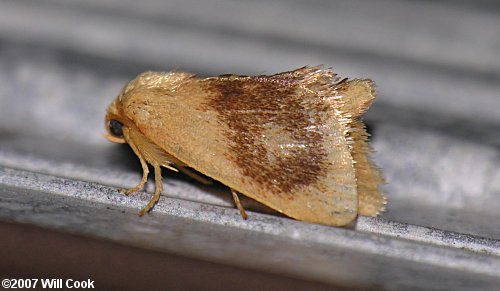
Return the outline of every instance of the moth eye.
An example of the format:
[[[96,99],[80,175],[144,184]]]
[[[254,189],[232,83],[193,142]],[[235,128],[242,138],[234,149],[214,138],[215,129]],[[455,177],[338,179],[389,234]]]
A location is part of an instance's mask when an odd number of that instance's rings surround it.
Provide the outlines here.
[[[122,131],[123,124],[116,120],[112,119],[111,119],[109,123],[110,133],[116,137],[123,137],[123,129]]]

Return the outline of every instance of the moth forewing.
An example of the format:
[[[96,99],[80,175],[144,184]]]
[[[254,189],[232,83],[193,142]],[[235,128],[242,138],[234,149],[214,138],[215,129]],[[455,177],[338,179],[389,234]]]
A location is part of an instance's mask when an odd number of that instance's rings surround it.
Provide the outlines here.
[[[347,136],[351,143],[351,153],[353,158],[357,184],[359,207],[358,211],[360,215],[371,216],[375,216],[385,209],[386,198],[381,194],[380,186],[385,182],[381,172],[376,166],[370,157],[372,150],[368,141],[369,136],[361,119],[362,115],[366,112],[373,102],[375,98],[375,91],[373,81],[365,79],[357,79],[343,82],[336,87],[336,94],[341,97],[337,107],[342,111],[342,115],[351,116],[347,119],[349,128]]]
[[[369,188],[358,181],[367,175],[361,174],[365,170],[378,171],[371,162],[361,161],[370,153],[365,147],[366,135],[352,130],[360,127],[358,118],[370,105],[373,98],[371,82],[366,80],[353,81],[339,80],[332,71],[316,67],[305,67],[297,70],[269,76],[244,76],[230,75],[201,79],[185,73],[160,73],[148,72],[131,81],[108,110],[120,118],[125,127],[133,127],[138,141],[134,141],[139,156],[152,163],[164,157],[173,165],[190,167],[205,175],[221,182],[237,192],[252,198],[288,216],[305,221],[340,226],[350,223],[358,215],[358,188],[369,189],[371,193],[379,189],[375,173]],[[354,160],[359,160],[362,167],[357,169]],[[146,158],[147,154],[152,152],[156,158]],[[362,96],[363,92],[370,92],[369,96]],[[378,194],[367,194],[374,197]]]

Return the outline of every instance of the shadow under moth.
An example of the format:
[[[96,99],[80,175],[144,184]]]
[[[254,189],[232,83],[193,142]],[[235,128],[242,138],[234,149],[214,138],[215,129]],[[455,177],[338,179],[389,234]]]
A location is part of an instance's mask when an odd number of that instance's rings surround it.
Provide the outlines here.
[[[385,209],[386,199],[379,188],[384,182],[382,174],[370,158],[371,149],[368,143],[368,136],[361,118],[376,97],[372,80],[339,78],[332,70],[317,66],[298,69],[273,75],[249,76],[231,75],[203,78],[184,72],[146,72],[129,82],[108,108],[106,118],[107,137],[111,142],[128,143],[141,162],[144,175],[137,186],[125,191],[128,195],[144,188],[149,173],[148,162],[154,169],[156,191],[148,204],[141,210],[140,216],[150,211],[158,200],[162,190],[161,167],[182,172],[201,182],[207,182],[206,178],[191,169],[229,186],[243,219],[247,217],[238,197],[240,193],[292,218],[309,222],[335,226],[344,226],[354,221],[357,215],[375,216]]]

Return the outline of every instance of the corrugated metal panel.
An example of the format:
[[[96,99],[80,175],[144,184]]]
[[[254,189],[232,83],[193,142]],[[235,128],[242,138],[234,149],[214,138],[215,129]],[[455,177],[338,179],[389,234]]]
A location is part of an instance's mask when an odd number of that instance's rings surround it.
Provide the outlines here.
[[[297,288],[334,286],[387,289],[496,289],[500,282],[500,213],[497,201],[500,196],[500,37],[500,6],[494,2],[418,1],[203,1],[71,1],[47,0],[43,1],[0,1],[0,220],[22,228],[27,224],[76,235],[82,240],[112,241],[134,249],[146,249],[161,256],[165,254],[237,267],[256,281],[262,272],[273,282],[302,282]],[[388,178],[389,210],[378,219],[360,218],[353,229],[340,229],[304,223],[262,212],[261,208],[248,200],[243,201],[252,211],[248,221],[241,220],[227,190],[222,186],[205,187],[179,175],[165,172],[165,191],[154,211],[141,219],[135,214],[151,194],[124,197],[115,187],[131,187],[140,179],[140,166],[128,147],[111,144],[102,137],[105,109],[126,82],[143,70],[185,70],[204,75],[216,75],[224,73],[265,74],[321,63],[331,66],[342,76],[373,78],[378,84],[379,98],[366,116],[377,152],[375,157]],[[4,277],[27,273],[28,260],[13,271],[0,263]],[[117,283],[111,279],[105,284],[102,270],[92,270],[104,286]],[[139,278],[129,276],[117,281],[120,288]],[[8,235],[2,235],[1,244],[8,244]],[[209,287],[217,288],[219,277]],[[62,261],[61,268],[72,270]],[[241,289],[250,288],[242,282]]]

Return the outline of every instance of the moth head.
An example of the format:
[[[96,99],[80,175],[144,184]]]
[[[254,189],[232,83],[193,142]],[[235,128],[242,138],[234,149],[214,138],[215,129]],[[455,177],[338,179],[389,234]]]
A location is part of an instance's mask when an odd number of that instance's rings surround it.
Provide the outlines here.
[[[125,125],[124,119],[121,117],[117,108],[117,101],[115,100],[110,106],[107,111],[105,122],[105,126],[106,132],[104,136],[112,142],[119,143],[126,143],[123,130]]]

